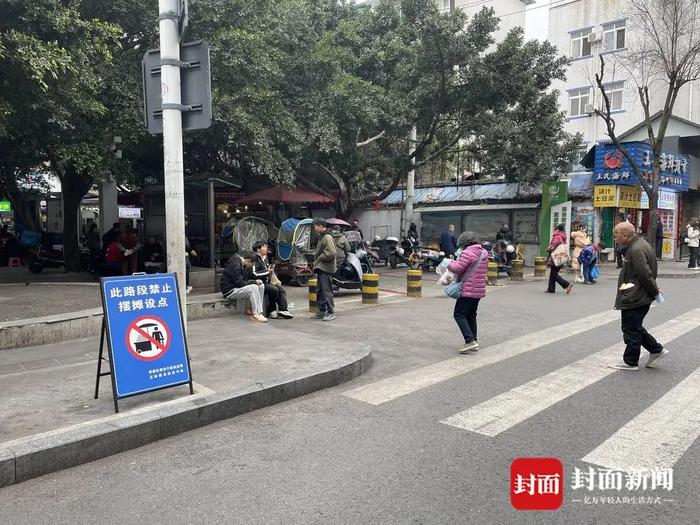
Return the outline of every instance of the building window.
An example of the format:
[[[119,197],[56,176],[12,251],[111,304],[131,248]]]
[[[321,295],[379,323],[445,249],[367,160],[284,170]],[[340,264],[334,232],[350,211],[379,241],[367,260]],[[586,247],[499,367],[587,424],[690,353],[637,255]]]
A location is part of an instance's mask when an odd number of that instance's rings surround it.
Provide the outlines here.
[[[626,26],[625,20],[613,23],[603,25],[603,43],[606,51],[610,51],[619,50],[625,48]]]
[[[571,33],[571,56],[576,59],[577,58],[592,56],[592,44],[588,41],[588,37],[592,30],[590,29],[582,30]]]
[[[450,11],[450,4],[451,0],[442,0],[442,10],[448,12]]]
[[[623,111],[623,97],[624,83],[620,82],[606,87],[606,92],[608,96],[610,101],[611,111]]]
[[[587,144],[583,144],[578,146],[576,151],[570,164],[569,163],[568,172],[571,173],[589,171],[587,168],[580,164],[580,163],[586,155],[589,148]]]
[[[582,89],[569,90],[569,100],[570,102],[569,117],[573,117],[586,115],[586,105],[590,104],[590,88],[582,88]]]

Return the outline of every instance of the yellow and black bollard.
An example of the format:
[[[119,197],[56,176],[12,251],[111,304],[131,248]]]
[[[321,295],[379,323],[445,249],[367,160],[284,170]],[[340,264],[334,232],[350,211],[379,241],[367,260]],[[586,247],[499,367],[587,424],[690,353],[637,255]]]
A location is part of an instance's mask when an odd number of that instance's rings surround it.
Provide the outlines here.
[[[422,270],[408,270],[407,275],[407,296],[410,297],[418,298],[422,297]]]
[[[514,260],[511,264],[511,281],[523,281],[524,263],[522,260]]]
[[[491,261],[488,262],[487,275],[487,283],[490,285],[498,285],[498,263]]]
[[[378,304],[379,292],[379,274],[364,274],[362,284],[362,304]]]
[[[535,257],[535,264],[534,277],[542,277],[546,275],[546,257]]]
[[[316,313],[319,311],[317,305],[317,278],[310,278],[308,284],[309,312]]]

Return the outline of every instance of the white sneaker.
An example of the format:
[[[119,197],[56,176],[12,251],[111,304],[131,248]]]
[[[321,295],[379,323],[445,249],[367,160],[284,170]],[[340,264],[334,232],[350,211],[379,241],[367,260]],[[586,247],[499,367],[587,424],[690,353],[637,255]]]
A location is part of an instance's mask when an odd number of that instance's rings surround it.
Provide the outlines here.
[[[268,320],[264,315],[260,314],[255,314],[251,316],[251,318],[252,320],[263,323],[267,323],[269,321]]]
[[[623,370],[630,371],[638,371],[640,367],[636,366],[633,366],[629,365],[623,361],[622,362],[608,365],[608,368]]]
[[[278,317],[278,313],[277,311],[273,311],[269,313],[268,318],[271,319],[277,319]]]
[[[669,350],[663,349],[660,353],[650,354],[645,366],[647,368],[655,368],[659,361],[669,354]]]
[[[294,317],[289,311],[285,310],[284,311],[280,311],[278,312],[279,316],[285,319],[293,319]]]
[[[192,292],[193,288],[193,286],[187,286],[186,289],[186,295],[188,295]]]
[[[464,354],[472,352],[477,352],[479,349],[479,345],[477,341],[472,341],[471,343],[467,343],[464,347],[459,350],[459,353]]]

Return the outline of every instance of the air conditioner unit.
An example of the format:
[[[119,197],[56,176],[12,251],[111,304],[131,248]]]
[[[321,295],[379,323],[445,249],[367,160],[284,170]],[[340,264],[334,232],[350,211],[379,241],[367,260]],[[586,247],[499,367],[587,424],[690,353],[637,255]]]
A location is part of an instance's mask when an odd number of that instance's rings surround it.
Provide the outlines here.
[[[589,114],[590,114],[594,113],[595,109],[593,104],[586,104],[584,107],[584,113]]]
[[[590,32],[588,36],[588,41],[589,43],[593,43],[601,41],[602,37],[602,34],[598,32]]]

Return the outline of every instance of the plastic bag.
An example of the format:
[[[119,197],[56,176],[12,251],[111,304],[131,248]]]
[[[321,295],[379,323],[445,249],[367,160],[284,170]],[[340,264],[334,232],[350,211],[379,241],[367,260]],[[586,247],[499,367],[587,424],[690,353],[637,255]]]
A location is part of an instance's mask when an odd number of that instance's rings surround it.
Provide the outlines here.
[[[446,286],[454,282],[456,278],[456,275],[452,272],[448,270],[445,270],[440,276],[437,282],[438,286]]]

